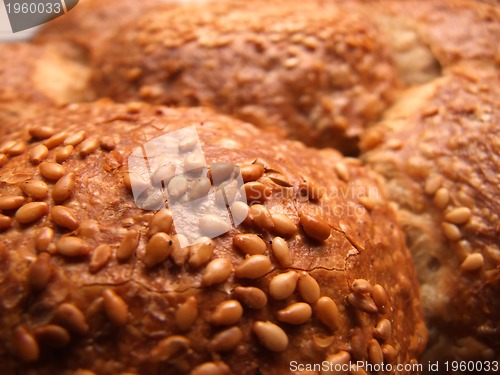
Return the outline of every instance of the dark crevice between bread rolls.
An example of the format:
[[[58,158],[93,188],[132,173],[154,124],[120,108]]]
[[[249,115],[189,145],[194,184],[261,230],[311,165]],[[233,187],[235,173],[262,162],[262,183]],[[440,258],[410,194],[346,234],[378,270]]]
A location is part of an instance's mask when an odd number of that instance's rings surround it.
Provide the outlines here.
[[[245,123],[201,109],[172,109],[135,103],[120,106],[103,101],[92,104],[74,104],[23,123],[23,130],[8,136],[5,142],[22,142],[24,152],[7,155],[0,170],[0,201],[2,233],[0,240],[1,318],[0,372],[72,373],[83,368],[99,375],[128,372],[141,374],[188,373],[284,374],[290,372],[290,360],[300,364],[321,362],[346,363],[362,360],[371,363],[416,363],[424,349],[427,335],[422,318],[415,272],[401,232],[376,175],[362,167],[357,159],[345,158],[332,149],[316,150],[263,132]],[[221,236],[181,250],[169,210],[149,211],[138,208],[129,189],[136,176],[129,174],[128,157],[135,148],[158,136],[196,123],[207,163],[226,162],[239,166],[246,184],[257,184],[267,192],[261,202],[251,205],[244,223]],[[49,152],[33,160],[30,155],[43,144]],[[157,249],[168,249],[167,257]],[[71,145],[70,152],[60,151]]]

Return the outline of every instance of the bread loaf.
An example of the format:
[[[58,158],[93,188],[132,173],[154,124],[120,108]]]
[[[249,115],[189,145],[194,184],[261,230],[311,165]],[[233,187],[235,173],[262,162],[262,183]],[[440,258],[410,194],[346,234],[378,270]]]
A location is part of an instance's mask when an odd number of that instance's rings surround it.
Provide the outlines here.
[[[0,374],[34,371],[38,374],[73,373],[78,369],[101,375],[122,373],[153,374],[256,374],[282,374],[293,371],[292,365],[318,364],[324,360],[334,363],[416,363],[426,344],[426,331],[422,318],[415,272],[401,232],[376,175],[332,149],[320,151],[263,132],[245,123],[201,109],[172,109],[136,104],[118,105],[102,102],[74,105],[22,123],[25,130],[6,136],[6,142],[21,142],[25,151],[4,158],[0,172],[0,261]],[[130,156],[164,134],[195,125],[211,177],[214,181],[217,163],[238,168],[246,185],[241,188],[255,204],[238,203],[245,221],[215,238],[203,238],[200,243],[181,249],[178,223],[172,215],[175,204],[169,199],[169,209],[141,210],[130,189],[137,184],[151,184],[132,169]],[[222,225],[213,215],[207,222],[209,230]],[[195,143],[184,142],[181,151]],[[153,182],[159,172],[151,170]]]
[[[500,358],[498,294],[500,290],[499,225],[498,217],[499,211],[500,129],[499,80],[498,71],[482,66],[456,66],[445,76],[428,84],[408,91],[386,115],[385,120],[366,135],[363,142],[364,158],[370,166],[385,176],[389,195],[398,205],[399,222],[403,225],[409,246],[413,253],[419,275],[425,313],[431,329],[431,341],[427,355],[434,360],[488,360]]]
[[[99,95],[108,96],[119,101],[142,100],[159,104],[187,106],[208,106],[250,122],[269,131],[277,130],[290,137],[318,147],[335,147],[348,154],[356,154],[358,138],[364,128],[377,119],[381,113],[391,102],[398,82],[388,49],[374,24],[359,13],[344,9],[343,3],[319,1],[268,1],[236,2],[204,2],[156,8],[128,24],[99,48],[94,61],[94,87]]]

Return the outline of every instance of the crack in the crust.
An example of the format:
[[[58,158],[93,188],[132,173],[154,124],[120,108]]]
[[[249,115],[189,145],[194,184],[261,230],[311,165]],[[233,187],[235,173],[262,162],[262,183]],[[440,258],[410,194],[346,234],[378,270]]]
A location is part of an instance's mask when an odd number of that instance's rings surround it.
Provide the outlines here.
[[[184,293],[190,290],[202,290],[206,288],[205,286],[188,286],[184,289],[164,290],[156,290],[142,282],[131,277],[130,279],[115,283],[109,282],[110,283],[103,282],[91,283],[85,284],[81,286],[82,288],[101,287],[117,287],[126,285],[131,283],[136,284],[140,286],[149,292],[154,293],[161,294],[180,293]],[[346,268],[328,267],[317,266],[312,268],[308,269],[296,267],[290,267],[286,268],[286,271],[307,272],[312,272],[316,271],[321,270],[329,272],[346,272]],[[274,268],[262,277],[267,277],[278,269]],[[231,292],[232,290],[235,288],[231,288]]]

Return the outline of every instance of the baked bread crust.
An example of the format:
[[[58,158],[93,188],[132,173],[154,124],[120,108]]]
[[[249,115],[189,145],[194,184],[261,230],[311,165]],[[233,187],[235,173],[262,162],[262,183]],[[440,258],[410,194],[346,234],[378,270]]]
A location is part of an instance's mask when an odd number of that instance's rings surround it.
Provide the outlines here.
[[[0,53],[2,57],[0,61],[0,128],[18,119],[32,117],[44,111],[46,107],[55,106],[71,102],[88,100],[91,96],[87,88],[90,73],[88,68],[78,62],[65,58],[58,47],[51,45],[37,46],[26,43],[0,44]]]
[[[67,373],[84,368],[100,374],[114,374],[126,371],[143,374],[186,373],[207,361],[218,367],[218,373],[254,374],[257,368],[264,374],[282,374],[290,372],[290,362],[319,363],[325,359],[338,363],[360,360],[402,363],[416,362],[426,345],[426,331],[422,318],[415,272],[401,232],[376,175],[360,166],[358,160],[342,157],[338,152],[327,149],[320,151],[264,133],[250,125],[203,109],[172,109],[135,103],[119,105],[102,102],[74,105],[22,123],[25,130],[11,135],[5,140],[20,142],[27,148],[18,155],[10,155],[0,170],[0,205],[20,208],[2,211],[3,232],[0,238],[0,373],[33,370],[38,374]],[[229,278],[217,285],[205,286],[200,283],[207,264],[195,268],[191,256],[173,255],[155,267],[146,267],[145,252],[151,238],[154,213],[137,208],[129,189],[127,160],[133,149],[160,135],[196,123],[207,161],[263,166],[255,177],[273,193],[263,202],[265,212],[282,213],[294,222],[286,239],[292,260],[284,267],[268,242],[276,238],[280,223],[272,216],[270,225],[251,212],[248,222],[214,239],[213,258],[228,258],[232,266]],[[235,234],[257,233],[266,243],[265,258],[271,261],[271,270],[253,280],[243,277],[238,267],[247,258],[233,244]],[[240,299],[244,315],[234,324],[221,327],[214,324],[213,309],[222,301]],[[277,321],[277,311],[292,303],[309,301],[313,315],[303,324],[293,325]],[[276,275],[286,273],[300,285],[284,300],[275,299],[269,283]],[[239,285],[259,287],[268,298],[264,306],[257,297],[246,299],[234,289]],[[44,181],[49,189],[26,189],[26,180]],[[54,148],[36,160],[30,159],[42,143]],[[59,166],[38,164],[55,161],[74,177],[63,177]],[[289,343],[283,347],[283,333],[264,322],[268,320],[282,328]],[[213,336],[229,328],[234,329],[216,343]],[[160,221],[162,229],[174,236],[166,221]],[[220,352],[220,344],[229,342],[230,351]],[[313,214],[320,218],[315,222],[303,217]],[[248,299],[262,308],[248,308]],[[69,156],[61,148],[74,146]],[[326,241],[314,241],[311,237],[324,238],[326,224]],[[138,246],[125,251],[139,237]],[[192,373],[205,373],[207,366]]]
[[[110,36],[114,34],[116,30],[132,20],[150,7],[168,3],[168,0],[109,0],[105,1],[95,0],[80,0],[77,6],[65,15],[43,25],[32,40],[36,43],[56,43],[67,44],[83,57],[90,57],[94,49]]]
[[[356,154],[358,137],[366,125],[378,119],[382,111],[391,103],[398,80],[386,46],[381,39],[377,27],[360,13],[345,9],[343,3],[323,1],[273,1],[233,2],[222,1],[206,3],[182,4],[165,8],[158,7],[127,25],[97,51],[94,63],[94,87],[99,95],[108,96],[118,101],[139,100],[160,104],[187,106],[207,106],[235,116],[270,131],[277,130],[290,137],[318,147],[334,147],[348,154]]]
[[[368,2],[368,7],[375,12],[381,12],[390,17],[401,21],[414,28],[420,38],[430,49],[443,68],[448,67],[460,62],[485,62],[499,66],[500,62],[500,51],[498,47],[498,39],[500,35],[500,8],[496,5],[478,1],[464,0],[437,0],[433,1],[405,0],[377,0]]]
[[[407,92],[387,114],[382,123],[369,131],[363,141],[364,159],[372,168],[386,177],[389,196],[399,205],[398,215],[406,233],[407,242],[413,253],[420,279],[424,310],[431,329],[432,338],[427,354],[434,359],[500,359],[500,343],[498,294],[500,290],[500,260],[498,215],[499,211],[500,129],[499,72],[490,66],[455,66],[442,78]]]

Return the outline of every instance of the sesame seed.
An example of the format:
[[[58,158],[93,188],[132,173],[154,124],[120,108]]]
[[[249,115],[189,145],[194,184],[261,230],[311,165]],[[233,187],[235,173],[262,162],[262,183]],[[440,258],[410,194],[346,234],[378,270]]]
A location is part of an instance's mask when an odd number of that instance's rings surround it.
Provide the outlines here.
[[[249,205],[256,204],[261,204],[265,202],[267,198],[269,198],[272,192],[270,188],[266,186],[259,182],[248,182],[243,185],[242,188],[246,197],[247,201]]]
[[[287,177],[280,173],[276,172],[270,172],[266,174],[266,175],[269,179],[277,185],[283,187],[288,188],[293,186],[289,179]]]
[[[371,298],[365,295],[361,295],[356,293],[350,293],[348,296],[347,301],[355,308],[362,311],[370,314],[374,314],[378,313],[378,311],[377,307],[374,302]]]
[[[208,286],[221,283],[227,280],[230,276],[232,272],[232,264],[230,258],[218,258],[213,260],[208,264],[203,273],[202,278],[202,284]]]
[[[67,330],[57,325],[50,324],[43,326],[39,327],[34,330],[34,334],[38,343],[43,347],[47,346],[51,348],[59,349],[64,347],[69,344],[70,340],[70,336]]]
[[[40,351],[37,343],[35,339],[31,333],[29,333],[25,327],[20,326],[13,330],[15,331],[13,333],[12,345],[18,357],[24,362],[34,362],[38,360],[40,355]]]
[[[463,224],[467,222],[470,218],[471,216],[471,211],[469,208],[465,207],[461,207],[450,210],[446,213],[444,217],[445,221],[455,224]]]
[[[85,158],[90,155],[97,150],[99,146],[99,142],[98,140],[94,138],[89,138],[91,139],[87,139],[82,142],[79,148],[79,154],[82,159]]]
[[[78,219],[76,215],[73,210],[64,206],[54,206],[51,210],[51,217],[53,222],[58,225],[72,231],[76,230],[80,224]]]
[[[444,222],[442,223],[441,224],[441,229],[444,235],[448,240],[453,241],[458,241],[462,236],[460,229],[455,225],[450,223]]]
[[[484,258],[482,254],[478,253],[473,253],[468,255],[467,255],[460,267],[462,270],[468,272],[475,271],[483,267],[484,262]]]
[[[55,134],[49,138],[45,140],[43,144],[50,150],[62,144],[66,138],[68,133],[64,132],[60,132]]]
[[[260,309],[267,305],[267,297],[265,293],[261,289],[254,287],[249,287],[237,286],[234,290],[234,296],[240,300],[247,307],[253,309]]]
[[[151,358],[157,362],[171,360],[176,359],[185,355],[190,347],[190,341],[186,337],[175,335],[166,338],[162,340],[155,346],[151,352]]]
[[[245,233],[247,234],[236,234],[233,238],[233,245],[246,254],[253,255],[260,254],[264,254],[266,251],[266,244],[260,237],[255,234],[251,234]]]
[[[30,151],[28,156],[30,161],[34,164],[37,165],[41,162],[47,157],[49,152],[48,148],[44,145],[40,144],[36,146]]]
[[[38,127],[33,127],[29,129],[29,134],[34,138],[39,140],[43,140],[48,138],[54,135],[55,131],[52,127],[46,126],[36,126]]]
[[[350,178],[349,170],[345,164],[341,162],[340,162],[336,164],[335,163],[334,169],[337,174],[340,178],[346,182],[348,182]]]
[[[15,219],[21,224],[26,224],[31,223],[40,219],[44,216],[49,212],[49,208],[46,202],[32,202],[26,204],[18,209],[15,215]]]
[[[12,219],[8,216],[1,214],[0,215],[0,230],[5,230],[9,228],[10,227],[12,223]]]
[[[56,245],[56,249],[59,254],[70,257],[75,257],[88,255],[90,253],[91,249],[90,245],[85,241],[77,237],[67,236],[69,237],[62,237],[57,241]]]
[[[262,176],[264,172],[264,168],[262,165],[256,164],[247,164],[249,165],[244,165],[240,166],[240,172],[242,176],[244,182],[247,182],[256,181]]]
[[[298,231],[297,225],[290,219],[287,215],[278,213],[271,214],[272,221],[274,225],[274,231],[279,235],[285,238],[289,238],[294,236]]]
[[[300,222],[303,229],[306,234],[313,239],[319,241],[324,241],[330,237],[331,229],[327,221],[326,221],[321,218],[315,216],[303,214],[300,217]]]
[[[194,268],[198,268],[208,263],[212,258],[215,247],[215,242],[211,239],[207,237],[202,237],[199,242],[194,244],[190,247],[188,264]]]
[[[217,362],[207,362],[200,365],[194,368],[190,373],[190,375],[229,375],[232,373],[231,370],[225,363],[219,361]]]
[[[153,174],[152,173],[151,180],[152,184],[159,187],[164,180],[167,183],[174,177],[175,173],[175,165],[171,164],[167,165],[163,165],[157,168]]]
[[[74,149],[74,147],[70,145],[69,146],[59,147],[55,152],[55,159],[57,163],[61,163],[67,160],[71,155]]]
[[[102,269],[106,265],[110,258],[112,252],[111,247],[107,244],[102,244],[96,247],[92,253],[92,256],[89,265],[89,270],[91,273],[95,273]]]
[[[250,255],[241,263],[235,268],[235,273],[238,278],[242,278],[255,279],[259,278],[267,274],[271,269],[271,263],[268,257],[264,255]]]
[[[54,231],[52,228],[48,227],[44,227],[39,230],[35,238],[35,246],[38,252],[48,251],[47,250],[49,246],[52,242],[54,238]]]
[[[308,273],[304,271],[300,273],[298,284],[298,290],[300,295],[304,301],[310,304],[315,303],[319,299],[320,295],[320,289],[319,285],[315,279]]]
[[[148,235],[152,236],[153,235],[159,232],[167,233],[171,230],[173,222],[172,214],[169,209],[165,209],[157,212],[153,217],[149,226],[148,231]]]
[[[272,248],[274,256],[275,256],[282,267],[289,267],[292,263],[290,252],[288,245],[284,239],[280,237],[275,237],[272,241]]]
[[[376,339],[372,339],[369,341],[368,348],[368,357],[371,363],[373,364],[377,364],[379,365],[383,363],[383,353],[381,348],[380,345]]]
[[[377,324],[377,325],[374,330],[374,337],[384,341],[388,340],[391,336],[392,327],[391,322],[387,319],[381,319]]]
[[[63,166],[57,163],[53,162],[42,162],[39,166],[40,174],[45,178],[49,180],[57,181],[58,180],[66,174],[66,172]]]
[[[25,202],[25,198],[21,196],[18,196],[11,195],[7,196],[0,196],[0,210],[12,210],[20,208],[24,203]]]
[[[445,209],[448,204],[449,200],[449,192],[447,189],[443,188],[439,188],[436,192],[434,196],[434,202],[437,208],[442,210]]]
[[[175,321],[178,328],[182,331],[186,331],[190,329],[194,323],[197,318],[198,314],[198,303],[196,297],[191,296],[186,299],[186,301],[180,305],[176,312],[175,317]]]
[[[312,310],[309,304],[302,302],[298,302],[292,304],[277,312],[277,319],[282,322],[294,325],[300,325],[306,323],[310,318],[312,314]]]
[[[243,313],[243,309],[239,301],[235,300],[228,300],[218,304],[215,309],[211,316],[210,320],[211,324],[216,325],[231,325],[237,323],[241,318]]]
[[[52,277],[53,269],[52,265],[50,261],[50,255],[47,253],[40,253],[37,258],[32,264],[29,269],[28,276],[28,280],[31,287],[37,290],[40,290],[46,287],[51,277]]]
[[[240,201],[236,201],[231,205],[230,209],[233,220],[236,226],[237,225],[238,225],[246,220],[249,214],[250,209],[248,205],[245,203]]]
[[[266,230],[272,230],[274,227],[274,225],[271,214],[269,212],[266,207],[260,204],[255,204],[250,207],[250,216],[253,222],[260,228]]]
[[[71,331],[82,335],[87,333],[89,329],[85,316],[80,309],[73,304],[69,303],[64,303],[57,307],[54,313],[53,321],[58,324],[66,328]]]
[[[336,304],[330,297],[323,296],[317,300],[316,305],[316,313],[319,320],[329,328],[332,333],[339,327],[340,315]]]
[[[287,336],[283,329],[273,323],[269,321],[255,321],[252,327],[252,330],[256,335],[263,346],[269,350],[275,352],[284,352],[288,346],[289,341]]]
[[[156,266],[161,263],[165,261],[169,256],[172,250],[173,243],[170,236],[167,234],[162,232],[158,232],[151,237],[146,246],[144,257],[142,259],[143,263],[150,268]]]
[[[330,355],[325,359],[333,366],[341,366],[349,363],[351,358],[350,354],[348,352],[344,351],[339,351],[338,353],[331,355]]]
[[[209,347],[213,350],[217,352],[224,352],[232,350],[239,345],[239,344],[243,339],[243,333],[240,327],[234,326],[218,333],[214,336],[210,342]]]
[[[70,145],[75,146],[83,142],[86,137],[86,135],[85,131],[82,130],[69,136],[66,139],[65,137],[64,144],[65,146]]]
[[[41,200],[45,199],[48,195],[48,188],[47,184],[43,181],[37,180],[28,180],[21,183],[20,187],[23,192],[27,195],[34,198],[34,199]]]
[[[283,300],[287,298],[292,295],[296,288],[297,283],[298,279],[298,274],[294,271],[290,271],[285,273],[279,274],[273,277],[270,282],[269,287],[269,292],[270,296],[276,300]]]
[[[124,326],[128,319],[128,308],[124,300],[119,296],[113,290],[108,288],[104,290],[102,294],[104,307],[104,310],[109,320],[114,324],[118,326]]]
[[[441,186],[443,181],[443,177],[440,175],[431,175],[426,181],[424,188],[425,193],[428,195],[433,196],[436,192]]]
[[[367,280],[363,279],[358,279],[354,280],[351,286],[351,289],[358,294],[371,293],[373,289],[371,285]]]
[[[385,314],[387,310],[388,304],[388,297],[386,291],[383,286],[379,285],[381,284],[377,284],[373,287],[372,296],[373,300],[378,310],[381,314]]]
[[[382,344],[382,351],[385,364],[386,363],[394,363],[396,360],[398,352],[397,351],[393,346],[388,344],[384,344],[383,346]]]
[[[125,236],[122,240],[119,247],[116,252],[116,258],[120,261],[126,261],[131,258],[134,254],[136,250],[139,243],[140,235],[139,231],[135,230],[129,230]]]
[[[17,141],[10,147],[4,151],[7,155],[11,156],[15,156],[20,155],[25,151],[27,146],[26,145],[25,143],[21,141]]]
[[[174,177],[173,177],[168,184],[167,187],[169,195],[174,198],[179,198],[185,194],[188,188],[188,181],[183,175],[179,175]]]

